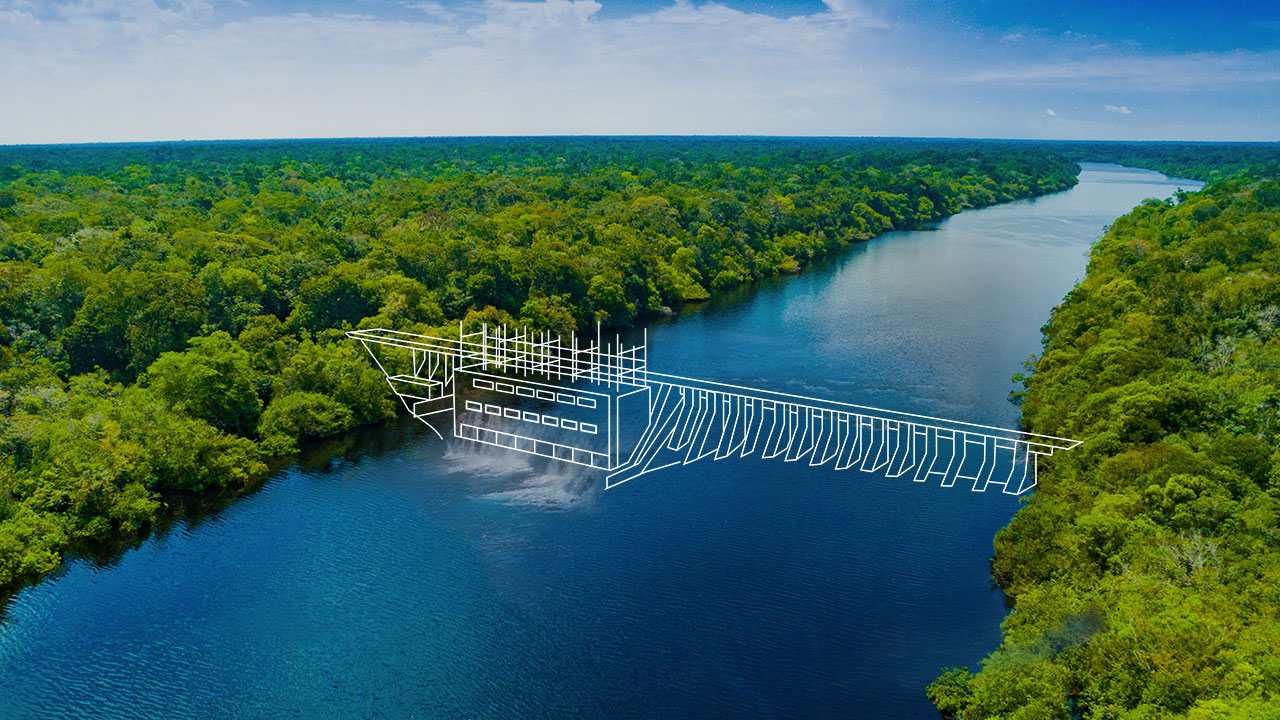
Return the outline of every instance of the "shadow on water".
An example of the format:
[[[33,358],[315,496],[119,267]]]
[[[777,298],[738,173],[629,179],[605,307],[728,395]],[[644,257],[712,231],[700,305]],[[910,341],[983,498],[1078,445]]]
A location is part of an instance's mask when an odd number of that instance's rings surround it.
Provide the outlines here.
[[[112,567],[127,553],[152,540],[161,540],[174,532],[190,532],[218,519],[225,510],[236,501],[254,495],[270,485],[283,472],[292,468],[313,472],[327,472],[342,464],[357,465],[364,460],[420,442],[435,435],[424,424],[412,418],[399,415],[386,421],[356,428],[340,435],[305,441],[297,454],[268,459],[268,472],[257,479],[237,488],[214,488],[203,491],[162,493],[161,499],[165,506],[164,511],[156,521],[137,533],[75,542],[65,555],[60,566],[46,575],[0,587],[0,623],[4,620],[11,602],[25,588],[60,577],[77,561],[84,561],[98,571]]]
[[[890,240],[896,236],[924,232],[938,232],[941,228],[937,225],[926,225],[920,227],[889,231],[871,238],[856,241],[811,259],[794,272],[785,272],[752,280],[737,286],[717,290],[710,299],[688,301],[677,307],[671,313],[656,315],[645,319],[643,326],[626,330],[619,334],[630,343],[638,342],[639,334],[644,330],[680,322],[699,315],[715,315],[738,308],[763,294],[787,291],[797,283],[821,283],[867,252],[870,245]],[[1043,196],[1013,201],[1020,203],[1033,203],[1043,198],[1070,192],[1069,189]],[[941,218],[937,222],[943,222],[949,218]]]

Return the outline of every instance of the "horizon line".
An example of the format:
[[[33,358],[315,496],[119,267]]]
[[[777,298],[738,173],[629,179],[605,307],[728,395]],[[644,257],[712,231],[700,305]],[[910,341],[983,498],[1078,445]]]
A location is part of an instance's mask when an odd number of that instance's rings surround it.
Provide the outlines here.
[[[1280,145],[1280,140],[1173,140],[1029,138],[953,136],[803,135],[743,134],[686,134],[666,133],[632,134],[622,133],[614,134],[579,133],[575,134],[480,135],[408,135],[257,137],[227,138],[134,140],[99,140],[0,144],[0,150],[31,148],[142,145],[176,145],[293,142],[448,140],[545,140],[568,139],[725,139],[812,140],[864,140],[1002,142],[1017,143],[1080,144],[1092,143],[1120,145],[1124,144],[1167,145]]]

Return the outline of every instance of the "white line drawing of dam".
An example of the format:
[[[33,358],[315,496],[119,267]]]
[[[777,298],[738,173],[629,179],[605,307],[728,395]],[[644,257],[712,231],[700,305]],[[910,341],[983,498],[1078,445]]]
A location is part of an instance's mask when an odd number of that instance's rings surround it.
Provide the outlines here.
[[[446,431],[456,438],[593,468],[605,474],[607,488],[677,464],[749,457],[872,473],[982,492],[996,485],[1004,494],[1021,495],[1036,485],[1038,458],[1075,447],[1081,441],[649,371],[647,342],[625,347],[617,337],[611,344],[600,336],[585,342],[574,334],[566,341],[553,334],[485,327],[452,339],[384,329],[354,330],[347,335],[363,344],[407,410],[443,438]]]

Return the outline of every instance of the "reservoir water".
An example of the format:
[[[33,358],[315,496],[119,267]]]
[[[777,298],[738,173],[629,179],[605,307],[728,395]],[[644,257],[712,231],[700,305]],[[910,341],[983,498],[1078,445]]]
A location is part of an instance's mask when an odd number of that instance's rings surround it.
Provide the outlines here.
[[[533,468],[518,454],[445,445],[411,420],[359,434],[277,473],[262,489],[198,520],[182,520],[107,564],[75,559],[60,574],[15,596],[0,620],[0,718],[212,718],[503,718],[933,718],[924,688],[944,666],[975,665],[998,644],[1005,603],[988,576],[993,535],[1020,506],[1014,497],[768,461],[707,461],[648,475],[606,492],[598,475],[557,467]],[[1016,426],[1010,377],[1039,346],[1039,327],[1084,271],[1089,247],[1108,223],[1148,197],[1163,198],[1199,183],[1116,166],[1085,165],[1077,187],[1057,195],[959,214],[930,231],[890,233],[792,279],[775,281],[648,328],[653,370],[976,422]]]

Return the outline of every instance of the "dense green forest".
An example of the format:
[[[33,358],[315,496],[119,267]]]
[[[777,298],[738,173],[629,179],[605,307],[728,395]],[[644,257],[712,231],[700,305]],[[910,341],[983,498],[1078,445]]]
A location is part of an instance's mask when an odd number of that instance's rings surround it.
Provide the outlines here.
[[[1096,162],[1106,162],[1156,170],[1174,178],[1192,178],[1210,182],[1243,176],[1256,177],[1280,177],[1280,147],[1274,144],[1245,143],[1167,142],[1056,142],[1047,144],[1050,148],[1069,157]]]
[[[56,569],[66,553],[92,543],[135,539],[191,493],[237,491],[308,440],[388,418],[394,412],[383,377],[341,333],[347,328],[372,326],[455,334],[458,322],[517,322],[561,332],[601,323],[622,327],[762,277],[796,271],[812,260],[890,229],[915,227],[967,208],[1064,189],[1074,183],[1075,159],[1119,162],[1217,181],[1203,192],[1145,204],[1116,222],[1094,251],[1087,278],[1056,311],[1020,396],[1028,430],[1087,439],[1085,445],[1044,465],[1037,493],[996,540],[995,575],[1014,600],[1003,643],[978,672],[949,671],[929,691],[944,716],[958,718],[1280,718],[1280,390],[1280,281],[1280,190],[1275,147],[1239,145],[842,140],[567,138],[563,139],[328,141],[0,148],[0,593]]]
[[[946,718],[1039,718],[1252,720],[1280,718],[1280,204],[1280,184],[1264,170],[1276,161],[1232,163],[1246,173],[1168,202],[1149,201],[1117,221],[1092,251],[1086,279],[1068,295],[1045,328],[1044,352],[1030,366],[1021,395],[1024,426],[1031,431],[1084,439],[1083,445],[1048,462],[1035,493],[997,538],[993,572],[1016,603],[1003,625],[1004,641],[976,674],[952,669],[931,686],[928,694]],[[1168,156],[1164,165],[1208,162]],[[1124,151],[1139,157],[1151,147]]]
[[[394,412],[383,377],[341,333],[356,326],[457,333],[457,321],[522,323],[563,333],[575,328],[626,325],[761,277],[794,271],[813,259],[891,229],[915,227],[967,208],[1061,190],[1074,184],[1077,166],[1063,156],[1025,143],[839,140],[567,138],[563,139],[332,141],[29,147],[0,149],[0,588],[12,588],[58,567],[65,553],[89,542],[136,537],[163,516],[178,494],[242,487],[265,474],[268,459],[295,451],[299,442],[388,418]]]

